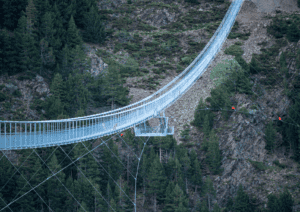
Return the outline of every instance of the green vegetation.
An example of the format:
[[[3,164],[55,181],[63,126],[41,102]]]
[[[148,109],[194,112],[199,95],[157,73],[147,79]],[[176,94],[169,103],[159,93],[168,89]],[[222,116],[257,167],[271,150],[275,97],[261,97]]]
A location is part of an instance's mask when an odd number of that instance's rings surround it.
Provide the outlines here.
[[[273,163],[279,167],[282,168],[286,168],[286,165],[285,164],[281,164],[278,160],[274,160]]]
[[[253,160],[249,159],[248,160],[254,167],[255,168],[260,171],[265,171],[267,168],[264,164],[263,162],[251,161]]]
[[[7,97],[5,93],[1,92],[0,93],[0,102],[1,102],[5,101]]]
[[[266,127],[265,134],[266,144],[265,149],[269,152],[273,152],[274,147],[275,143],[275,139],[276,133],[275,135],[276,131],[273,128],[273,123],[271,122],[269,122]]]

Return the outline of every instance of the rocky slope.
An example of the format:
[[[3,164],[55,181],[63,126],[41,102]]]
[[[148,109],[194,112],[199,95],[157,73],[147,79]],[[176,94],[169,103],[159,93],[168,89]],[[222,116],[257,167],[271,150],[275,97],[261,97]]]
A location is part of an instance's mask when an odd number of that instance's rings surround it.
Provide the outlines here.
[[[243,95],[236,95],[233,99],[237,104],[237,109],[244,107],[248,109],[255,104],[259,107],[254,116],[247,116],[234,112],[226,123],[220,121],[220,114],[216,119],[214,128],[217,130],[221,149],[223,153],[222,167],[224,171],[221,176],[212,176],[217,194],[215,201],[223,208],[229,196],[234,196],[239,185],[241,182],[250,195],[256,195],[262,205],[266,201],[266,194],[280,192],[286,184],[298,204],[300,200],[299,186],[300,178],[300,167],[286,156],[284,148],[278,150],[272,155],[265,154],[264,125],[267,119],[278,119],[273,113],[282,114],[286,113],[289,103],[281,88],[274,90],[262,90],[262,96],[254,101]],[[190,133],[191,137],[190,142],[196,144],[193,148],[197,149],[201,159],[204,163],[204,153],[198,150],[202,140],[203,134],[189,124],[194,118],[194,112],[200,99],[210,96],[210,92],[214,87],[213,80],[210,76],[215,67],[226,59],[231,60],[233,56],[224,54],[224,50],[236,42],[241,40],[244,53],[243,58],[249,63],[253,53],[261,53],[259,43],[266,41],[268,48],[274,44],[274,40],[266,31],[266,27],[270,22],[270,17],[275,15],[276,10],[289,13],[300,11],[296,4],[296,0],[267,0],[263,1],[254,0],[245,1],[236,20],[240,23],[239,32],[252,32],[248,40],[232,39],[227,39],[218,54],[209,66],[203,75],[187,93],[166,110],[166,116],[171,117],[168,124],[175,127],[175,132],[174,136],[177,142],[181,143],[180,133],[186,123],[191,129]],[[17,81],[17,75],[6,79],[3,75],[0,79],[0,84],[5,84],[5,89],[13,90],[18,88],[23,96],[15,99],[12,110],[16,107],[21,108],[20,113],[24,113],[27,119],[39,119],[38,114],[29,107],[34,95],[39,96],[41,100],[50,95],[49,90],[49,82],[44,82],[40,75],[32,80]],[[195,8],[200,12],[212,9],[212,4],[208,4],[203,1],[200,5],[195,6],[174,2],[180,11],[175,13],[167,8],[148,8],[138,7],[131,17],[134,21],[138,18],[150,25],[158,28],[160,30],[152,30],[151,33],[168,31],[159,28],[175,22],[179,16]],[[88,70],[94,77],[104,71],[108,66],[101,57],[95,53],[99,48],[120,57],[116,60],[122,64],[126,64],[129,54],[123,49],[115,53],[113,51],[118,38],[112,36],[103,46],[91,44],[86,44],[88,48],[88,54],[92,62],[92,70]],[[175,33],[180,41],[180,46],[185,54],[191,48],[187,43],[190,38],[197,42],[201,40],[207,43],[209,39],[208,34],[204,29],[198,29]],[[156,90],[147,89],[136,87],[136,81],[142,77],[128,77],[125,86],[130,88],[129,96],[133,96],[132,103],[136,102],[148,96]],[[102,10],[107,9],[113,10],[118,9],[126,4],[127,0],[118,0],[106,1],[99,1],[98,7]],[[161,88],[173,79],[177,74],[175,69],[169,70],[164,79],[160,80],[157,90]],[[151,70],[148,76],[155,76],[152,70],[153,66],[146,62],[140,66]],[[288,165],[285,169],[280,168],[272,163],[276,158],[281,163]],[[91,108],[90,113],[101,113],[109,108]],[[151,34],[141,34],[144,43],[152,40]],[[248,160],[259,162],[263,169],[259,169]],[[181,58],[177,55],[171,60],[175,65]],[[109,17],[122,18],[122,14],[114,13]],[[6,113],[2,118],[7,119],[12,118],[11,113]],[[128,33],[132,36],[141,30],[133,30]],[[166,60],[165,56],[154,58],[158,61]],[[208,170],[204,167],[204,176],[210,174]],[[172,3],[172,1],[157,0],[156,2]],[[283,138],[278,134],[276,139],[280,142]],[[114,28],[109,22],[107,29]],[[150,121],[150,124],[155,125],[157,121]],[[279,98],[283,101],[273,101]],[[297,205],[294,210],[299,210]]]

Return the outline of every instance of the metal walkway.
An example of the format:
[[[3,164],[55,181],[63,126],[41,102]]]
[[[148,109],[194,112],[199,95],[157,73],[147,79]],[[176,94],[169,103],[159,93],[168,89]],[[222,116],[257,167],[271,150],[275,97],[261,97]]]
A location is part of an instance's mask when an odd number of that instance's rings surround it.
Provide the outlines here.
[[[148,128],[144,131],[137,128],[135,126],[145,122],[145,121],[158,116],[161,111],[163,111],[170,106],[188,90],[200,77],[217,54],[222,46],[227,37],[230,32],[244,0],[234,0],[231,4],[223,20],[213,36],[205,47],[193,62],[179,75],[173,80],[157,92],[146,98],[140,101],[122,108],[99,114],[69,119],[42,121],[0,121],[0,150],[8,150],[32,148],[37,148],[62,145],[98,138],[120,132],[132,127],[135,127],[136,136],[152,136],[149,132],[153,129]],[[165,135],[174,133],[174,128],[169,128],[166,124],[167,129],[156,132]]]

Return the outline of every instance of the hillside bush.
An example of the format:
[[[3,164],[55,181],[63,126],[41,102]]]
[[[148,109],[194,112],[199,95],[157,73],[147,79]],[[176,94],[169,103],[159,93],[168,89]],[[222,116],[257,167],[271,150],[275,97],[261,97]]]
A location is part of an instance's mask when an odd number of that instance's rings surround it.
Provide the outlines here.
[[[226,54],[235,56],[242,55],[244,52],[239,45],[233,45],[229,47],[226,49],[225,49],[224,53]]]
[[[0,102],[5,101],[7,97],[4,93],[0,92]]]

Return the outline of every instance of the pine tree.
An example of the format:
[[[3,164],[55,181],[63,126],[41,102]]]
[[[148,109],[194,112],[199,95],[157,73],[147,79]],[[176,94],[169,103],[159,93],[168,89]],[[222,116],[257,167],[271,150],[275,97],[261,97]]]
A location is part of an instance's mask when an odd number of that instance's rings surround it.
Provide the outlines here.
[[[217,203],[214,204],[213,212],[221,212],[221,210]]]
[[[105,29],[100,17],[95,7],[91,7],[90,12],[85,15],[83,24],[84,26],[84,30],[83,37],[85,41],[94,43],[101,44],[104,42],[105,38]]]
[[[32,189],[33,188],[29,185],[28,184],[26,180],[26,175],[24,171],[21,172],[21,173],[25,178],[25,180],[20,174],[20,176],[17,180],[17,184],[19,188],[23,188],[19,193],[18,191],[19,195],[17,197],[23,196],[18,202],[18,211],[33,211],[34,209],[34,203],[33,201],[37,194],[33,191],[30,192],[26,195],[25,195],[28,191]],[[26,185],[25,187],[23,186]]]
[[[16,49],[19,54],[18,59],[18,63],[17,65],[20,72],[26,71],[27,69],[27,65],[26,50],[28,38],[26,27],[26,18],[27,17],[23,16],[19,19],[18,24],[18,26],[15,30],[15,35],[17,43],[16,44]]]
[[[41,33],[40,37],[45,39],[49,44],[52,44],[56,30],[54,28],[54,13],[52,12],[48,12],[43,15],[41,20],[42,24],[40,27],[40,31]]]
[[[189,170],[191,166],[191,162],[187,154],[187,152],[185,152],[185,155],[181,158],[182,170],[183,168],[182,172],[184,173],[185,183],[184,181],[185,187],[185,193],[188,194],[188,178],[189,180],[191,176],[189,174],[188,170]]]
[[[36,160],[34,165],[32,169],[31,177],[35,174],[34,176],[35,177],[30,180],[30,184],[34,187],[41,183],[43,181],[48,177],[42,168],[41,159],[36,157]],[[43,184],[39,186],[34,190],[39,194],[39,196],[37,195],[35,196],[33,201],[35,205],[35,208],[38,208],[39,210],[43,210],[46,206],[44,202],[46,199],[46,188],[45,184]],[[43,200],[39,197],[40,195],[43,199]],[[29,180],[28,178],[27,180]]]
[[[300,38],[300,31],[298,27],[295,22],[291,22],[293,23],[288,27],[287,35],[287,39],[291,42],[298,42]]]
[[[63,44],[65,43],[66,31],[63,27],[63,22],[60,11],[59,10],[55,1],[53,8],[52,13],[53,11],[53,29],[55,29],[54,38],[52,42],[50,44],[53,48],[56,61],[60,63],[61,63],[61,49],[64,45]]]
[[[91,8],[96,6],[95,1],[93,0],[82,0],[78,2],[77,1],[75,6],[76,8],[76,12],[74,16],[74,21],[75,19],[76,24],[79,28],[83,28],[84,26],[84,18],[87,13],[91,10]]]
[[[2,9],[3,13],[1,16],[3,17],[3,22],[1,22],[2,27],[0,28],[7,28],[7,29],[12,31],[17,27],[18,21],[21,16],[20,13],[23,9],[24,12],[27,5],[27,1],[21,0],[12,0],[10,1],[3,1]]]
[[[175,209],[176,212],[182,211],[183,212],[187,212],[188,210],[187,208],[188,204],[188,200],[185,196],[183,191],[182,190],[179,186],[177,183],[173,191],[173,199],[176,211]]]
[[[33,33],[33,31],[37,30],[35,29],[35,25],[37,24],[37,11],[35,6],[33,0],[29,0],[26,9],[27,25],[27,31],[29,35],[32,35]]]
[[[6,29],[2,29],[1,32],[2,36],[0,40],[1,40],[2,44],[0,50],[1,48],[2,53],[1,57],[2,63],[2,67],[0,73],[7,73],[10,75],[14,75],[12,74],[17,73],[17,66],[18,54],[15,47],[17,44],[15,40],[15,36],[10,35],[10,34]]]
[[[207,205],[207,201],[203,200],[201,206],[201,212],[209,212],[210,211]]]
[[[195,187],[195,191],[197,194],[197,189],[202,187],[202,175],[200,165],[200,163],[197,158],[193,161],[192,165],[193,169],[192,173],[191,177],[192,175],[192,180],[193,184]]]
[[[171,181],[170,181],[166,190],[165,207],[164,205],[163,212],[171,212],[175,211],[175,206],[173,200],[173,195],[172,197],[173,191],[175,187],[174,183]]]
[[[196,110],[195,111],[194,119],[192,123],[193,125],[198,127],[199,128],[203,126],[203,122],[207,111],[206,111],[202,109],[206,108],[206,104],[203,101],[203,99],[202,96],[199,102]]]
[[[268,199],[267,206],[268,212],[281,212],[280,205],[280,203],[277,197],[275,196],[277,195],[271,194],[269,196],[268,194]]]
[[[203,128],[204,136],[207,137],[209,136],[211,129],[211,127],[209,121],[209,114],[206,114],[204,120]]]
[[[237,212],[252,212],[253,210],[253,208],[251,204],[250,203],[248,194],[245,192],[244,191],[242,185],[240,184],[238,189],[236,199],[235,197],[234,210]]]
[[[69,194],[67,195],[66,196],[66,197],[64,205],[64,211],[67,212],[71,212],[75,210],[74,205],[76,204],[76,200]],[[74,183],[72,178],[73,177],[69,176],[66,182],[66,186],[73,196],[74,195],[75,195],[74,187]]]
[[[215,133],[213,129],[210,134],[209,142],[208,143],[208,147],[207,156],[206,160],[210,167],[210,171],[211,170],[213,174],[218,174],[220,171],[221,161],[222,159],[219,147],[219,143]]]
[[[51,159],[51,160],[48,164],[49,169],[48,174],[49,172],[48,177],[52,176],[48,181],[47,182],[47,195],[48,201],[47,203],[49,207],[53,210],[58,210],[63,207],[62,202],[61,204],[60,200],[65,198],[65,189],[62,184],[65,184],[65,175],[62,171],[55,175],[51,176],[61,170],[61,166],[58,163],[57,158],[55,154],[54,153]]]
[[[67,32],[67,44],[69,48],[75,48],[76,46],[80,46],[80,48],[82,44],[82,40],[78,30],[75,24],[75,22],[73,18],[73,16],[71,16],[69,23],[69,24]]]
[[[79,208],[78,212],[83,212],[87,211],[88,208],[86,203],[83,201],[80,203],[81,205]]]
[[[215,197],[216,196],[216,192],[213,186],[213,183],[209,176],[206,179],[206,180],[203,190],[204,195],[207,197],[208,207],[210,212],[212,197]]]
[[[250,67],[250,73],[253,74],[257,74],[262,70],[258,62],[257,63],[258,58],[257,55],[253,55],[253,56],[249,65]]]
[[[15,169],[11,163],[5,155],[4,157],[2,151],[0,154],[1,158],[3,156],[3,157],[0,161],[0,171],[1,177],[0,177],[1,193],[0,193],[2,196],[0,200],[0,207],[1,209],[11,202],[13,201],[13,200],[19,192],[24,186],[26,184],[17,183],[17,179],[23,180],[22,176],[20,179],[19,174],[14,175]],[[19,211],[15,205],[10,205],[11,210],[8,209],[8,207],[3,211],[9,211],[14,210]]]
[[[280,203],[280,211],[285,212],[291,212],[293,211],[293,207],[294,201],[289,191],[285,188],[283,193],[280,193],[279,201]]]
[[[165,189],[166,181],[164,170],[161,163],[160,164],[159,159],[157,155],[151,165],[150,171],[148,174],[149,178],[148,189],[148,193],[152,196],[153,204],[153,209],[156,210],[158,204],[156,203],[158,202],[162,202],[164,198]]]
[[[115,64],[109,67],[107,75],[104,78],[103,91],[103,95],[107,96],[109,99],[106,101],[111,104],[112,109],[114,109],[114,103],[117,102],[122,105],[125,105],[129,103],[130,99],[127,98],[126,95],[129,91],[123,87],[123,83],[121,79],[120,71],[120,67]]]
[[[82,75],[76,73],[73,77],[70,73],[67,81],[66,86],[68,92],[68,96],[64,99],[67,101],[66,106],[70,116],[73,116],[75,111],[81,109],[85,111],[87,107],[87,105],[91,97],[91,95],[87,88],[84,85],[82,79]]]
[[[272,152],[274,148],[275,136],[276,136],[275,133],[276,133],[274,129],[273,130],[273,125],[271,121],[267,124],[267,126],[265,132],[266,145],[265,148],[267,150],[270,152]]]

